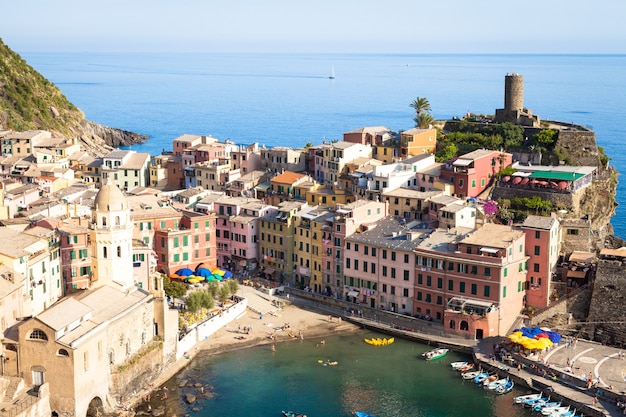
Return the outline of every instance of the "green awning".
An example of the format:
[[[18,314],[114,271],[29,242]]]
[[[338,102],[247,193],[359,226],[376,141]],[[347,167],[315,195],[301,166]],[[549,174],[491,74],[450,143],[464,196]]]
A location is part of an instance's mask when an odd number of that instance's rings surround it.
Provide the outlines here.
[[[579,179],[584,176],[584,174],[571,172],[547,171],[535,171],[528,177],[535,179],[561,180],[574,181]]]

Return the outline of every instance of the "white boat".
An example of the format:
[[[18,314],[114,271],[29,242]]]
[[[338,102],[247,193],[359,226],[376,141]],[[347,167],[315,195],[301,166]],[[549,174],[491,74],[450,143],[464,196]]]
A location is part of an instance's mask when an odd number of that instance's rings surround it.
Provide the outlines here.
[[[541,414],[547,416],[551,416],[554,414],[557,416],[561,416],[559,415],[566,412],[570,410],[570,406],[563,406],[559,407],[551,408],[546,408],[541,410]]]
[[[561,402],[557,401],[554,401],[550,402],[546,402],[534,405],[533,407],[533,411],[536,412],[541,412],[544,408],[547,409],[551,409],[556,408],[561,406]]]
[[[537,399],[541,398],[542,394],[542,392],[538,393],[530,394],[518,396],[514,398],[514,403],[519,404],[520,404],[526,401],[526,400]]]
[[[551,417],[575,417],[576,409],[572,410],[570,408],[570,410],[560,413],[552,413],[548,416]]]
[[[503,378],[498,380],[497,380],[488,384],[486,387],[486,388],[490,390],[494,390],[498,387],[504,385],[508,382],[508,378]]]
[[[334,66],[331,69],[331,75],[327,78],[331,79],[335,79],[335,75]]]
[[[455,370],[457,370],[464,366],[468,364],[468,362],[466,361],[456,361],[458,362],[453,362],[449,365]]]
[[[461,374],[462,378],[465,379],[474,379],[474,378],[482,373],[482,371],[469,371]]]

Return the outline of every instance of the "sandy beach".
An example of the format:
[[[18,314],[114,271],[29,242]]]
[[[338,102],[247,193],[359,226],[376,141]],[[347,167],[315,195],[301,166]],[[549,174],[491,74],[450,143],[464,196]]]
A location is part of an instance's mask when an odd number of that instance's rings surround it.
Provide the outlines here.
[[[167,397],[162,399],[165,392],[161,389],[162,385],[187,365],[200,351],[218,354],[238,349],[261,345],[269,345],[281,343],[296,339],[317,339],[321,342],[327,336],[349,332],[353,332],[359,329],[356,325],[342,320],[336,316],[330,316],[306,306],[300,306],[282,299],[280,309],[272,306],[268,300],[264,310],[268,312],[262,315],[249,309],[242,315],[223,328],[219,330],[210,337],[198,343],[192,351],[171,366],[154,380],[152,385],[125,402],[117,411],[117,415],[131,416],[137,414],[166,415],[170,416],[170,410],[165,408]],[[255,299],[256,306],[260,302]]]

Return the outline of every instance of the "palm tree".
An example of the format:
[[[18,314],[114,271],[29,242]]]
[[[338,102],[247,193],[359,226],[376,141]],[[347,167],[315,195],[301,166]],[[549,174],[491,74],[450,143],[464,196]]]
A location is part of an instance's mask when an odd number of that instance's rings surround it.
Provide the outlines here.
[[[415,121],[416,127],[423,128],[428,128],[433,123],[434,119],[432,115],[428,113],[419,113],[413,120]]]
[[[417,97],[409,106],[413,108],[416,112],[416,118],[419,118],[420,114],[424,112],[428,112],[432,109],[431,108],[430,104],[427,98],[423,97]]]

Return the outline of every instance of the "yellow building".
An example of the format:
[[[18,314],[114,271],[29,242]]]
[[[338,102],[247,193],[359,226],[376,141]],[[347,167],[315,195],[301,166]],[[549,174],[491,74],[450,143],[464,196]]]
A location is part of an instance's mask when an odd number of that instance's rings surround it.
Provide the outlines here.
[[[437,141],[437,130],[433,128],[424,129],[420,128],[414,128],[400,133],[400,158],[404,159],[408,157],[431,153],[435,153]]]
[[[293,254],[294,252],[294,236],[295,214],[302,209],[307,207],[306,202],[295,202],[284,202],[280,204],[278,210],[261,218],[259,234],[259,248],[260,252],[259,267],[265,278],[282,281],[293,274],[294,268]]]

